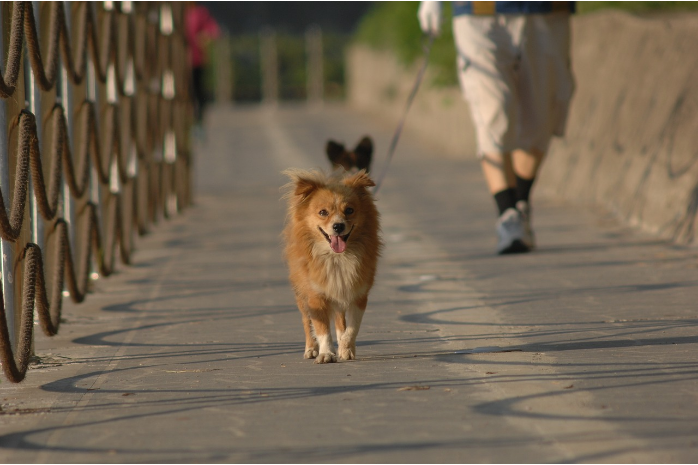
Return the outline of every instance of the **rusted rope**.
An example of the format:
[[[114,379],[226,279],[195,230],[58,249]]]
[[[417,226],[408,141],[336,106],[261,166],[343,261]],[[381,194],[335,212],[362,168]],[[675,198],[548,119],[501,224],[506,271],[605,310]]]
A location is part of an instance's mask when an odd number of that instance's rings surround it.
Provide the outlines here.
[[[97,77],[102,83],[107,79],[108,65],[115,51],[116,42],[114,37],[113,16],[110,10],[103,19],[103,34],[101,43],[98,42],[93,9],[89,2],[84,3],[80,6],[81,12],[75,27],[79,34],[78,48],[74,56],[70,47],[70,38],[66,24],[64,6],[62,2],[54,2],[50,4],[50,19],[47,60],[44,64],[38,38],[35,16],[31,2],[15,2],[15,8],[19,10],[18,15],[18,21],[23,20],[23,31],[27,44],[32,70],[42,90],[51,90],[55,83],[58,70],[59,49],[72,81],[76,84],[81,83],[84,77],[87,63],[86,57],[87,47],[89,47],[97,73]],[[11,36],[20,32],[12,28]],[[19,60],[19,55],[13,59]]]
[[[52,89],[55,84],[59,68],[59,54],[73,83],[80,84],[85,77],[88,49],[95,65],[96,77],[101,82],[106,82],[109,63],[114,62],[118,84],[117,88],[123,96],[126,60],[129,55],[134,57],[134,70],[136,78],[140,80],[148,78],[158,71],[156,67],[150,66],[145,56],[160,55],[156,53],[145,54],[157,50],[156,40],[147,41],[147,47],[136,47],[136,43],[141,44],[148,34],[145,29],[150,27],[152,36],[156,25],[147,26],[142,20],[134,24],[127,20],[127,37],[116,38],[115,10],[106,11],[101,22],[101,36],[97,32],[95,13],[91,2],[80,3],[80,13],[73,28],[77,33],[75,53],[71,48],[71,39],[66,23],[66,16],[64,4],[59,2],[50,3],[47,53],[42,53],[38,36],[36,21],[36,15],[31,2],[13,2],[13,11],[10,30],[10,42],[5,73],[0,78],[0,97],[6,98],[14,94],[19,73],[22,54],[22,42],[26,40],[31,68],[41,89],[47,91]],[[165,46],[164,64],[171,64],[170,50]],[[166,65],[160,64],[159,69]]]
[[[10,214],[6,213],[5,200],[0,192],[0,236],[7,241],[14,242],[20,234],[28,192],[30,170],[34,185],[34,189],[40,214],[47,221],[54,219],[57,209],[64,154],[67,147],[66,139],[65,122],[60,108],[55,114],[54,120],[58,119],[54,133],[53,148],[51,155],[50,185],[47,191],[44,179],[35,118],[33,114],[24,110],[13,120],[10,135],[18,128],[18,143],[14,193]],[[72,165],[68,172],[75,173]]]
[[[89,280],[89,270],[93,252],[97,255],[100,272],[106,277],[113,272],[114,256],[117,242],[123,243],[123,230],[121,226],[118,197],[114,197],[110,205],[107,230],[111,233],[103,240],[94,204],[88,203],[85,208],[85,233],[89,240],[84,242],[79,270],[75,266],[69,240],[67,223],[60,218],[56,221],[53,233],[56,237],[54,261],[57,265],[53,273],[53,291],[49,299],[46,282],[42,254],[38,245],[29,242],[24,249],[24,273],[19,342],[16,356],[9,344],[9,333],[4,298],[0,288],[0,360],[6,377],[13,382],[21,382],[26,374],[33,335],[33,309],[36,308],[40,326],[47,336],[55,335],[58,331],[61,316],[63,283],[65,279],[73,301],[82,302],[85,297]],[[130,253],[122,248],[122,260],[126,261],[123,254]]]
[[[94,110],[91,103],[86,102],[83,118],[86,137],[83,140],[81,163],[76,170],[72,158],[67,141],[67,130],[65,116],[62,107],[56,106],[52,112],[54,129],[50,155],[50,179],[47,191],[44,177],[34,114],[24,110],[13,122],[11,133],[18,127],[18,160],[16,168],[15,193],[10,213],[7,213],[5,201],[0,192],[0,236],[4,239],[12,242],[16,240],[20,230],[26,204],[29,176],[30,170],[34,184],[34,188],[40,213],[45,220],[49,221],[55,218],[59,198],[62,173],[62,167],[66,168],[66,180],[74,197],[82,198],[86,190],[89,173],[88,154],[91,153],[101,183],[108,185],[110,181],[109,169],[112,157],[102,157]],[[115,106],[110,105],[107,114],[107,125],[113,130],[107,130],[104,145],[109,153],[120,153],[120,136]],[[130,182],[123,161],[117,156],[120,180],[124,185]],[[76,171],[80,173],[80,181],[76,179]]]
[[[34,308],[44,335],[55,335],[59,328],[64,288],[68,290],[73,302],[85,300],[94,264],[101,275],[107,276],[114,272],[118,252],[121,263],[131,263],[133,231],[144,235],[150,224],[170,215],[169,200],[174,199],[178,211],[191,201],[190,165],[191,157],[187,148],[188,132],[192,118],[189,97],[185,42],[181,31],[184,7],[180,4],[172,4],[174,31],[161,32],[158,17],[161,5],[135,2],[131,4],[134,12],[126,14],[117,8],[96,12],[95,3],[87,2],[71,5],[73,22],[69,29],[64,2],[41,4],[48,12],[45,28],[38,25],[39,11],[29,2],[13,2],[5,72],[0,75],[0,98],[7,99],[23,86],[19,76],[24,42],[27,46],[28,65],[37,85],[44,92],[55,92],[54,106],[42,115],[44,140],[40,143],[36,115],[21,109],[10,125],[9,138],[15,169],[11,195],[4,199],[0,192],[0,238],[22,248],[14,263],[14,274],[22,276],[18,299],[20,323],[16,328],[8,328],[6,311],[18,313],[4,307],[5,297],[0,286],[0,362],[6,378],[17,383],[26,377],[32,346]],[[73,98],[75,122],[71,132],[67,115],[62,103],[64,89],[56,89],[62,62],[70,84],[78,86],[85,82],[90,56],[99,93],[115,88],[116,93],[98,106],[86,97]],[[33,193],[40,216],[33,219],[47,226],[44,251],[35,243],[23,243],[27,235],[24,219],[27,201]],[[77,210],[70,223],[61,217],[61,194],[64,181]],[[17,346],[13,349],[10,342],[10,330],[17,332]],[[93,168],[99,194],[89,179]],[[170,88],[164,87],[166,72]],[[163,160],[162,154],[166,149],[170,155]],[[70,230],[76,234],[71,244]]]
[[[26,353],[32,346],[24,341],[33,339],[33,325],[25,322],[31,322],[35,303],[41,327],[48,337],[57,333],[60,320],[62,301],[62,291],[66,274],[68,288],[73,301],[80,302],[84,300],[88,287],[90,264],[95,253],[100,273],[107,277],[113,272],[116,246],[120,245],[121,261],[129,264],[131,250],[126,246],[121,218],[120,197],[114,194],[109,194],[106,222],[106,237],[100,229],[97,213],[97,206],[91,202],[87,203],[79,216],[84,216],[83,238],[88,238],[82,244],[80,267],[76,269],[68,237],[67,223],[61,218],[56,220],[53,233],[57,241],[54,258],[53,291],[49,300],[45,281],[42,253],[37,244],[28,243],[24,252],[24,275],[19,343],[16,358],[9,346],[9,336],[4,305],[4,295],[0,300],[0,360],[7,378],[14,382],[20,382],[26,374],[28,357]],[[31,113],[23,112],[18,122],[21,144],[18,167],[18,179],[22,186],[15,198],[22,205],[13,205],[11,220],[7,219],[6,212],[0,208],[0,217],[16,226],[8,231],[3,230],[3,235],[19,235],[28,185],[28,159],[32,162],[32,176],[41,172],[40,155],[37,150],[35,121]],[[45,196],[38,204],[47,204],[42,208],[52,210],[47,213],[51,220],[55,215],[54,201]],[[65,140],[57,135],[55,145],[66,147]],[[35,188],[43,189],[43,177],[37,174],[36,179],[41,180]],[[60,168],[60,160],[54,156],[52,166]],[[60,170],[56,168],[59,177],[53,177],[52,184],[60,181]]]
[[[10,39],[5,72],[0,78],[0,97],[5,98],[10,97],[15,91],[20,69],[20,64],[22,52],[23,37],[22,30],[24,19],[25,2],[18,2],[14,4],[11,25]]]

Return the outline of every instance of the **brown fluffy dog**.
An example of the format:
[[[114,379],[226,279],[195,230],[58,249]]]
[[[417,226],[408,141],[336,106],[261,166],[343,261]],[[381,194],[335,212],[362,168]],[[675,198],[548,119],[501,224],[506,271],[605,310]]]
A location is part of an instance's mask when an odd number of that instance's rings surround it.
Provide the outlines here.
[[[289,268],[291,282],[302,317],[306,340],[304,358],[315,358],[315,363],[335,362],[337,359],[330,330],[330,318],[334,315],[339,358],[352,361],[356,355],[356,339],[367,303],[368,293],[372,287],[382,244],[379,235],[379,215],[369,188],[375,185],[364,170],[351,174],[335,172],[331,176],[318,171],[286,170],[285,174],[292,179],[287,186],[288,216],[284,233],[286,244],[285,253]]]

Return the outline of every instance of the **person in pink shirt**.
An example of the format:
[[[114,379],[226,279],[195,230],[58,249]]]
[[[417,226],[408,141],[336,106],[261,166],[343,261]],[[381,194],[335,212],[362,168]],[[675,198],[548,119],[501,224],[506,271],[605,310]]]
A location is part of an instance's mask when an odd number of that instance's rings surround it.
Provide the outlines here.
[[[207,99],[204,87],[204,71],[207,61],[206,50],[209,43],[220,35],[220,30],[218,25],[205,6],[192,2],[186,12],[185,23],[185,30],[186,36],[189,46],[189,58],[192,69],[192,78],[195,107],[195,115],[197,123],[201,123],[204,109]]]

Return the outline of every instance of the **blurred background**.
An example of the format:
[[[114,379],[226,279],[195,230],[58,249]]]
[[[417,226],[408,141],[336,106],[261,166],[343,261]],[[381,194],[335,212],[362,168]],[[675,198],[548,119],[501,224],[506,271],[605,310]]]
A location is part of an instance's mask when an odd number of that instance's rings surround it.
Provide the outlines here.
[[[407,67],[421,54],[421,35],[416,17],[419,2],[197,2],[208,9],[222,33],[206,47],[205,92],[209,101],[251,103],[267,100],[291,101],[314,100],[341,101],[346,97],[345,52],[353,43],[391,52]],[[450,2],[444,2],[444,20],[443,32],[434,45],[431,56],[432,84],[438,86],[453,86],[457,84],[454,67],[455,53],[450,27]],[[583,15],[605,9],[620,9],[640,15],[672,14],[698,9],[698,2],[615,2],[592,2],[577,2],[578,14]]]
[[[222,32],[220,39],[212,43],[208,53],[210,60],[206,70],[206,87],[208,96],[224,100],[230,99],[237,102],[260,102],[263,98],[263,53],[276,55],[278,94],[280,100],[304,100],[308,98],[308,57],[309,41],[318,41],[321,48],[322,66],[322,97],[331,100],[340,100],[344,98],[344,51],[352,39],[359,23],[373,6],[373,2],[201,2],[218,22]],[[263,46],[265,39],[272,42],[275,51]]]

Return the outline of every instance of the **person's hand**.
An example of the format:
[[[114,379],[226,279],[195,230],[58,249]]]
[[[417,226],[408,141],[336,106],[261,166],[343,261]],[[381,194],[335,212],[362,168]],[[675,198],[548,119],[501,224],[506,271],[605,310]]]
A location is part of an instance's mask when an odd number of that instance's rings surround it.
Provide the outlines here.
[[[438,36],[440,32],[442,20],[441,3],[440,1],[421,1],[418,12],[418,17],[421,29],[426,34],[434,36]]]

